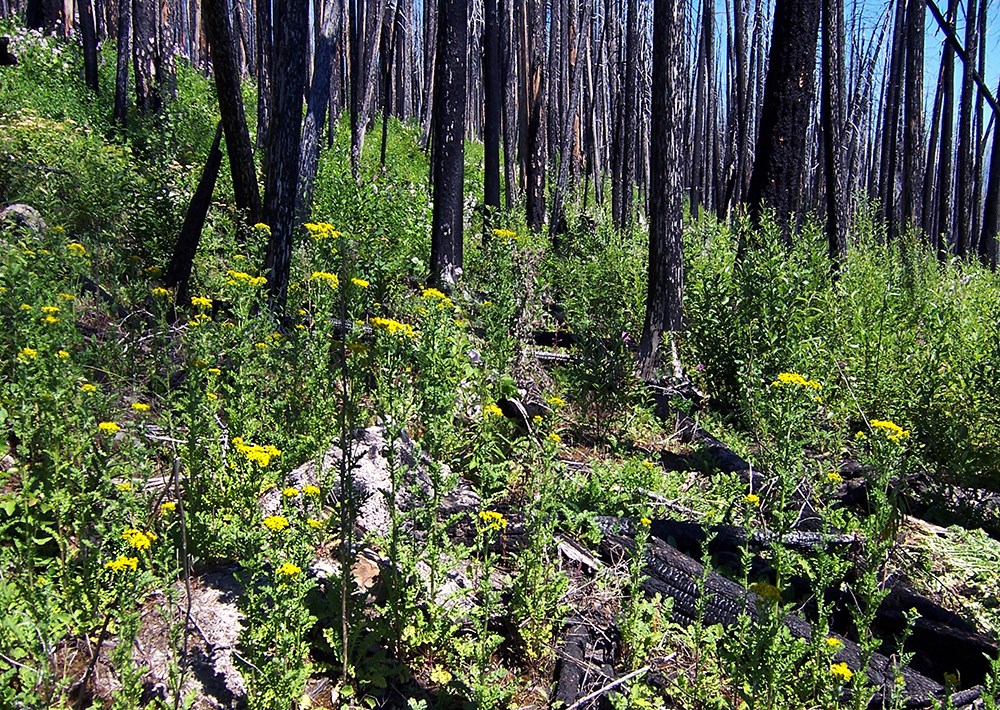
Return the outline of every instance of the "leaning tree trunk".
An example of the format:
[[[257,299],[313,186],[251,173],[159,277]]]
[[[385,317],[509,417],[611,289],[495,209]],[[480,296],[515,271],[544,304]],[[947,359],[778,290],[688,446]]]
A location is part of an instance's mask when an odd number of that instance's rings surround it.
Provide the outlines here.
[[[264,214],[271,231],[266,266],[270,289],[269,308],[274,317],[284,316],[290,274],[292,239],[294,233],[295,209],[301,138],[303,89],[305,80],[309,5],[309,0],[274,0],[275,15],[283,19],[274,29],[274,65],[272,104],[273,117],[268,148],[268,170],[265,181]]]
[[[682,231],[682,194],[681,135],[684,111],[684,76],[682,72],[684,52],[684,0],[655,0],[653,23],[652,115],[650,150],[651,169],[648,280],[645,318],[638,358],[638,374],[647,381],[654,375],[663,333],[680,331],[682,325],[683,273]]]
[[[250,225],[259,220],[261,213],[260,196],[252,150],[242,97],[239,72],[226,0],[203,0],[205,29],[210,43],[213,69],[234,188],[236,206]]]
[[[759,224],[763,209],[773,209],[785,240],[790,243],[796,213],[800,210],[798,197],[807,154],[805,140],[812,113],[815,59],[821,9],[821,0],[776,0],[769,63],[767,71],[757,150],[748,191],[748,201],[754,221]]]
[[[466,54],[468,14],[467,0],[441,0],[438,4],[437,65],[435,72],[435,105],[433,167],[433,214],[431,256],[431,282],[450,291],[459,278],[463,255],[463,227],[464,137],[466,117]]]
[[[222,157],[220,146],[223,133],[222,122],[218,126],[200,181],[192,198],[165,277],[165,284],[169,287],[176,288],[174,299],[176,304],[187,302],[187,290],[194,260],[200,240],[220,166]]]
[[[320,31],[315,53],[313,74],[301,140],[301,149],[298,182],[296,214],[298,223],[308,221],[312,207],[313,189],[318,167],[320,130],[324,124],[330,96],[330,85],[333,59],[336,49],[336,37],[335,32],[337,7],[334,0],[325,0]]]
[[[112,122],[121,127],[125,127],[127,120],[127,112],[129,95],[128,88],[129,64],[131,46],[131,0],[122,0],[119,4],[119,12],[117,32],[117,58],[114,106]]]

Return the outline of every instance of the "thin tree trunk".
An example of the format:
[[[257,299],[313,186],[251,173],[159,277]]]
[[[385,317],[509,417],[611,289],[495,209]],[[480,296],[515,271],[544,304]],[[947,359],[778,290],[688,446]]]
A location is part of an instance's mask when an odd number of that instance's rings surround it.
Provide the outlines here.
[[[488,212],[500,209],[500,134],[502,109],[501,104],[501,83],[499,17],[497,0],[485,0],[485,12],[483,78],[485,98],[484,133],[484,204]]]
[[[312,208],[314,183],[318,168],[319,156],[320,131],[325,123],[329,97],[333,58],[336,52],[336,36],[335,31],[338,9],[334,0],[325,0],[320,25],[320,31],[314,56],[314,67],[304,123],[302,132],[297,193],[296,220],[300,224],[308,221]]]
[[[112,120],[117,126],[126,127],[129,93],[128,89],[129,61],[131,53],[131,0],[122,0],[120,3],[117,30],[117,59],[114,107]]]
[[[255,16],[257,67],[256,73],[258,86],[256,144],[257,149],[265,153],[269,142],[271,118],[272,70],[273,43],[271,11],[271,0],[256,0],[256,11]],[[262,166],[263,173],[268,171],[266,161]]]
[[[132,0],[133,28],[134,32],[133,55],[137,108],[140,114],[151,115],[159,112],[160,104],[157,86],[157,64],[156,8],[155,0]]]
[[[959,105],[956,210],[955,228],[956,238],[955,253],[962,258],[968,255],[972,245],[972,204],[974,173],[973,139],[974,87],[972,76],[974,69],[971,63],[976,56],[978,48],[977,0],[968,0],[966,7],[966,36],[965,47],[966,61],[963,67],[962,86]]]
[[[88,88],[96,94],[99,94],[97,44],[93,0],[79,0],[78,4],[80,29],[84,63],[85,82]]]
[[[994,114],[993,137],[993,143],[988,182],[985,195],[980,253],[994,271],[997,267],[998,253],[997,240],[1000,233],[1000,122]],[[1000,96],[1000,85],[997,92]]]
[[[926,7],[924,0],[907,0],[906,13],[904,115],[903,149],[904,163],[902,179],[902,216],[905,226],[912,228],[921,223],[920,203],[917,197],[918,186],[922,184],[923,122],[922,106],[923,98],[924,30]]]
[[[843,44],[843,0],[823,0],[822,11],[823,15],[822,76],[821,118],[822,124],[826,204],[826,230],[828,242],[828,253],[835,272],[847,258],[847,209],[843,175],[843,133],[845,121],[843,99],[844,85]]]

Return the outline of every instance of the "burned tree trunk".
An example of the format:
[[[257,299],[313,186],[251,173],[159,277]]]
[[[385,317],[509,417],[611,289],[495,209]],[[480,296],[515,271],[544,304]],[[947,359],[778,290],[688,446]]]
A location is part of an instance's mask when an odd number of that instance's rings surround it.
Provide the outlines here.
[[[165,277],[165,283],[168,287],[175,288],[175,303],[184,303],[187,299],[187,287],[196,253],[216,182],[222,158],[220,146],[224,128],[220,120],[200,181],[192,198]]]
[[[283,19],[274,31],[274,66],[272,106],[273,113],[268,150],[268,170],[265,181],[264,216],[271,230],[265,270],[269,281],[269,309],[273,315],[280,318],[284,313],[290,274],[292,240],[295,229],[295,208],[301,137],[303,88],[305,82],[309,0],[276,0],[274,4],[275,14]]]
[[[320,131],[325,122],[330,96],[330,88],[333,60],[336,49],[336,35],[335,30],[337,21],[336,4],[333,0],[326,0],[323,9],[320,31],[315,51],[313,75],[308,99],[305,119],[302,132],[296,207],[297,222],[308,222],[312,207],[313,189],[319,161],[319,151]]]
[[[430,267],[431,282],[450,291],[457,282],[463,259],[463,228],[464,138],[466,115],[466,55],[468,8],[466,0],[440,0],[438,8],[438,30],[437,67],[435,71],[435,104],[433,170],[433,217]]]
[[[645,319],[638,357],[638,374],[645,379],[653,378],[663,334],[679,331],[682,325],[683,276],[681,180],[682,174],[680,145],[684,111],[683,43],[684,7],[682,0],[655,0],[653,21],[653,44],[650,217],[648,275]]]
[[[85,84],[95,94],[99,93],[97,42],[93,0],[79,0],[79,22],[84,63]]]
[[[992,269],[996,271],[998,256],[997,238],[1000,233],[1000,117],[994,115],[993,142],[988,181],[985,195],[981,237],[980,242],[980,256]],[[997,93],[1000,94],[1000,86]]]
[[[149,115],[158,113],[161,106],[157,84],[158,78],[157,71],[158,59],[157,55],[156,14],[155,0],[132,0],[133,32],[133,57],[135,77],[136,101],[137,108],[140,114]]]
[[[822,78],[821,117],[823,140],[826,216],[826,228],[829,258],[836,270],[847,258],[847,198],[844,177],[843,148],[843,134],[845,123],[844,96],[844,47],[843,26],[844,0],[822,0]]]
[[[541,230],[545,221],[545,194],[547,153],[546,99],[546,83],[545,0],[525,0],[524,9],[525,72],[522,78],[526,113],[526,161],[525,165],[527,226],[533,230]]]
[[[131,46],[131,0],[123,0],[120,4],[117,31],[117,59],[115,92],[112,122],[121,127],[125,127],[127,121],[129,61]]]
[[[926,7],[924,0],[907,0],[906,16],[904,114],[904,128],[902,146],[904,161],[902,178],[901,203],[904,226],[915,227],[921,223],[920,203],[917,198],[918,186],[922,184],[923,167],[920,160],[923,152],[923,116],[922,112],[923,92],[924,34]]]
[[[501,105],[501,82],[499,16],[497,0],[485,0],[485,12],[483,78],[485,99],[484,126],[484,204],[487,210],[500,210],[500,151]]]
[[[806,158],[806,134],[812,110],[815,59],[821,9],[821,0],[776,0],[769,63],[766,78],[757,150],[748,191],[748,200],[752,216],[758,224],[764,209],[773,209],[786,241],[790,242],[796,214],[800,209],[798,197]]]
[[[956,170],[957,186],[955,205],[955,254],[961,257],[967,256],[972,246],[972,200],[974,188],[974,167],[975,161],[973,131],[974,96],[975,90],[973,76],[975,69],[974,65],[979,39],[976,17],[977,0],[969,0],[966,9],[966,23],[965,60],[963,64],[962,86],[959,103],[958,138],[958,149]]]
[[[204,0],[204,20],[209,42],[222,122],[224,130],[237,207],[251,224],[259,220],[261,213],[260,194],[240,86],[240,79],[230,21],[225,0]]]

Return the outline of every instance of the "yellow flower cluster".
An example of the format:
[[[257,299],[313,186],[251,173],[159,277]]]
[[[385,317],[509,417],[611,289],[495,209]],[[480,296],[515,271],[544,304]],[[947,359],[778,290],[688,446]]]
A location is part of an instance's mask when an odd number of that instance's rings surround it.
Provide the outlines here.
[[[832,483],[838,484],[843,482],[843,478],[839,472],[835,471],[831,471],[827,473],[827,480]]]
[[[144,532],[134,528],[130,528],[125,530],[122,534],[123,539],[133,548],[140,551],[149,549],[153,541],[157,539],[156,533],[150,532]]]
[[[205,297],[191,297],[191,305],[202,308],[208,308],[212,307],[212,299]]]
[[[394,335],[398,334],[410,338],[415,338],[416,334],[412,326],[387,318],[376,317],[371,319],[371,323],[373,327],[386,330],[390,335]]]
[[[752,506],[759,506],[761,501],[759,496],[755,494],[752,493],[745,495],[744,500],[745,502]]]
[[[870,423],[873,429],[879,430],[885,433],[888,438],[895,443],[899,443],[904,439],[910,437],[910,432],[891,421],[885,420],[871,420]]]
[[[547,402],[553,407],[558,409],[563,407],[567,404],[564,399],[558,396],[552,396],[547,399]]]
[[[70,353],[65,350],[58,350],[57,353],[57,357],[61,360],[68,360],[70,357]]]
[[[85,382],[80,385],[80,390],[85,393],[92,395],[97,389],[96,385],[86,382]]]
[[[334,228],[330,223],[323,222],[317,223],[305,223],[304,226],[311,238],[316,240],[333,239],[340,237],[342,233]]]
[[[814,390],[818,390],[822,389],[822,385],[818,382],[814,380],[809,380],[797,373],[783,372],[778,375],[776,380],[772,382],[772,386],[792,385]]]
[[[277,570],[278,574],[284,577],[293,578],[302,572],[301,568],[293,563],[285,562]]]
[[[312,518],[308,518],[306,522],[308,526],[314,529],[320,529],[323,525],[322,521]]]
[[[334,274],[322,271],[314,271],[311,275],[309,280],[312,281],[320,280],[329,283],[331,287],[335,288],[339,286],[339,278]]]
[[[481,523],[480,527],[482,531],[492,530],[496,531],[507,527],[507,521],[501,512],[482,510],[478,515],[480,519]]]
[[[649,518],[644,516],[640,518],[640,525],[643,527],[648,528],[651,526],[652,520]]]
[[[827,647],[831,649],[836,650],[840,648],[844,645],[842,640],[835,637],[828,637],[825,641]]]
[[[493,234],[498,237],[502,239],[512,240],[516,238],[518,234],[514,231],[505,229],[493,229]]]
[[[422,293],[423,298],[437,301],[437,307],[442,310],[447,310],[456,308],[453,302],[446,294],[435,288],[425,288]]]
[[[270,226],[264,223],[259,223],[254,224],[253,228],[266,234],[270,235],[271,231]]]
[[[282,494],[284,497],[291,498],[295,497],[299,495],[299,489],[294,487],[287,487],[282,490]]]
[[[67,245],[67,249],[72,253],[78,256],[86,256],[86,249],[81,243],[77,242],[71,242]]]
[[[131,407],[134,411],[141,412],[148,412],[150,409],[150,405],[146,403],[140,402],[136,402],[131,405]]]
[[[172,512],[176,509],[176,503],[172,501],[168,501],[161,504],[159,509],[161,515]]]
[[[852,670],[848,667],[846,663],[839,663],[831,664],[830,671],[835,677],[845,683],[850,682],[854,674]]]
[[[104,433],[111,435],[113,435],[119,432],[121,428],[117,423],[108,421],[103,421],[98,424],[99,430]]]
[[[54,315],[60,313],[60,308],[56,306],[44,306],[40,308],[42,312],[49,315]]]
[[[41,321],[47,324],[52,325],[58,324],[60,322],[60,318],[52,315],[46,315]]]
[[[162,298],[166,298],[171,296],[171,290],[161,287],[155,287],[151,289],[151,294],[155,297]]]
[[[561,438],[557,433],[552,432],[547,435],[546,439],[553,444],[557,445],[561,443]]]
[[[310,484],[303,487],[302,491],[305,495],[310,496],[319,496],[321,492],[319,488],[320,487]]]
[[[247,273],[229,269],[227,273],[228,278],[226,284],[233,285],[240,283],[248,285],[252,287],[264,286],[267,282],[266,277],[261,276],[255,277]]]
[[[267,467],[273,458],[280,457],[282,452],[274,446],[268,445],[261,446],[259,445],[246,444],[241,437],[234,437],[232,442],[237,451],[244,456],[250,461],[263,467]]]
[[[23,362],[36,359],[38,354],[37,350],[29,347],[25,347],[20,350],[18,355],[18,359]]]
[[[287,518],[283,516],[278,515],[276,516],[269,516],[263,520],[263,525],[271,531],[276,532],[283,531],[289,527],[289,522]]]
[[[351,281],[354,286],[364,289],[370,287],[370,282],[367,280],[355,277],[351,277]]]
[[[503,414],[502,410],[498,406],[494,404],[489,404],[483,407],[483,414],[484,418],[489,418],[495,416],[502,416]]]
[[[127,570],[137,571],[138,559],[134,557],[130,557],[122,555],[112,561],[110,561],[105,564],[105,568],[115,572],[119,572]]]

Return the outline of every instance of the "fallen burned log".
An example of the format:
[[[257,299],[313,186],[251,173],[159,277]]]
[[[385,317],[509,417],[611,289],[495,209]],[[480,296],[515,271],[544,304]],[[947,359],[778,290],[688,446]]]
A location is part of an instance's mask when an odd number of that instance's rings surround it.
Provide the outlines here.
[[[758,606],[763,600],[752,592],[716,573],[705,570],[701,564],[655,537],[651,537],[648,542],[644,574],[648,575],[641,587],[645,593],[673,599],[673,619],[685,625],[696,623],[730,625],[736,623],[741,615],[748,615],[755,620],[761,617]],[[902,696],[904,708],[930,708],[934,702],[951,701],[953,707],[971,707],[980,696],[976,689],[946,698],[943,685],[909,668],[897,669],[896,664],[885,655],[876,652],[863,670],[876,690],[869,707],[882,707],[898,694]],[[604,536],[600,546],[601,557],[617,565],[634,553],[635,541],[628,536],[610,533]],[[863,671],[861,648],[847,638],[835,636],[842,644],[833,661],[845,663],[855,673]],[[800,617],[788,615],[784,622],[794,637],[808,639],[812,636],[812,626]],[[904,682],[897,686],[897,672]]]

